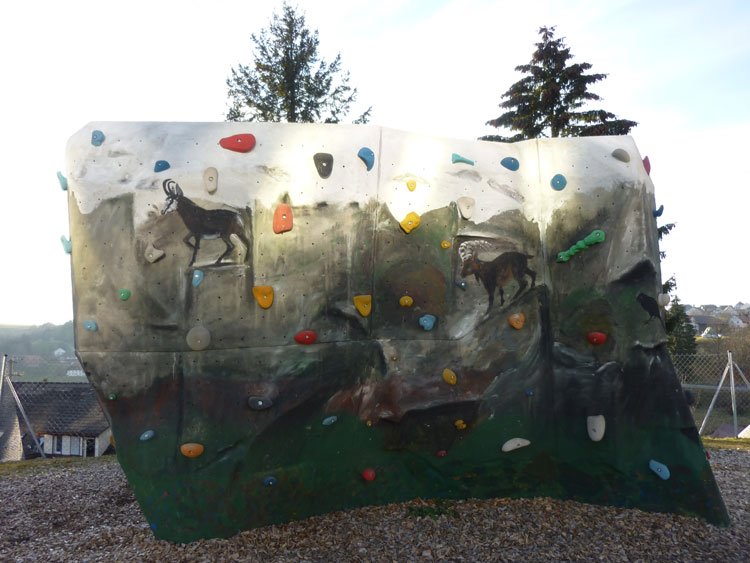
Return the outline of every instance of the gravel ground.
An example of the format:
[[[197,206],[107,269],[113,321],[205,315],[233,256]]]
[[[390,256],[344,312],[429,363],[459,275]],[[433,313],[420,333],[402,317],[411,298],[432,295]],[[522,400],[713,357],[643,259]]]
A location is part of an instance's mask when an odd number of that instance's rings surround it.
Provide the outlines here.
[[[448,509],[437,510],[432,502],[420,501],[327,514],[292,523],[247,531],[228,539],[203,540],[189,544],[176,544],[154,539],[114,457],[87,463],[52,466],[43,464],[0,479],[0,561],[30,562],[45,561],[176,561],[180,562],[247,561],[570,561],[750,561],[750,451],[712,450],[711,463],[734,524],[730,529],[718,529],[697,519],[547,499],[451,501]]]

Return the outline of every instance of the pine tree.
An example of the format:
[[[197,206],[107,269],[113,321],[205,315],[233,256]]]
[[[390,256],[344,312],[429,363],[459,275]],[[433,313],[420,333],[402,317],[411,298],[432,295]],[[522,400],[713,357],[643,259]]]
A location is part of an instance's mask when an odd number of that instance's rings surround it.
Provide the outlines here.
[[[543,27],[538,30],[541,38],[529,64],[517,66],[515,70],[528,75],[512,85],[501,97],[505,99],[499,106],[507,111],[497,118],[487,121],[487,125],[520,132],[511,137],[488,135],[480,138],[484,140],[510,142],[543,137],[610,135],[626,135],[637,123],[633,121],[618,118],[613,114],[602,109],[588,110],[581,109],[588,101],[597,101],[602,98],[587,90],[591,85],[606,78],[607,74],[585,74],[593,66],[588,63],[567,64],[573,57],[564,42],[564,38],[554,39],[555,27]]]
[[[675,296],[670,307],[667,312],[665,324],[667,335],[667,347],[671,355],[691,354],[695,354],[697,349],[696,337],[696,333],[695,329],[686,313],[685,306],[681,304],[679,297]]]
[[[318,55],[319,39],[317,30],[311,32],[306,26],[304,15],[285,3],[281,15],[274,13],[268,27],[263,29],[258,37],[252,33],[251,38],[255,46],[254,61],[252,65],[241,65],[231,70],[231,77],[227,79],[228,93],[231,105],[226,117],[228,121],[315,122],[338,123],[348,112],[350,106],[356,99],[358,89],[349,87],[349,73],[342,71],[340,53],[330,65]],[[363,124],[368,121],[371,107],[354,121]]]

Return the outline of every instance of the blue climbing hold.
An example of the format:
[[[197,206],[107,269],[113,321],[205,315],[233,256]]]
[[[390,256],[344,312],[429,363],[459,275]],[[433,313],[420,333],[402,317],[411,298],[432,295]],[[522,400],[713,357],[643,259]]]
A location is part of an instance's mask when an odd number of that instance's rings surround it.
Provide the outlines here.
[[[506,157],[501,160],[501,165],[508,169],[512,171],[517,171],[520,165],[519,161],[515,158],[511,157]]]
[[[452,162],[453,164],[458,163],[463,163],[468,164],[473,166],[475,163],[471,160],[460,155],[456,153],[452,153]]]
[[[67,191],[68,187],[68,182],[66,177],[59,171],[57,173],[57,177],[60,184],[61,188],[63,191]]]
[[[437,320],[435,316],[428,314],[426,314],[419,319],[419,325],[423,327],[425,331],[429,331],[433,328],[436,321]]]
[[[649,461],[649,468],[657,474],[661,478],[664,480],[670,479],[670,472],[667,466],[653,459]]]
[[[203,272],[200,270],[195,270],[192,277],[192,284],[194,287],[198,287],[203,280],[204,276]]]
[[[275,485],[277,481],[275,477],[271,476],[268,476],[264,478],[263,483],[264,487],[270,487]]]
[[[151,523],[150,525],[153,530],[156,530],[157,529],[157,525],[155,523]]]
[[[455,282],[458,287],[464,291],[466,291],[467,285],[468,284],[464,281],[457,281]]]
[[[71,254],[72,252],[72,242],[65,237],[66,236],[61,236],[61,242],[64,250],[67,254]]]
[[[664,205],[660,205],[660,207],[656,210],[652,211],[653,215],[653,216],[657,218],[662,216],[664,209]]]
[[[93,332],[98,330],[98,326],[95,320],[87,320],[82,323],[84,329],[87,331]]]
[[[367,171],[369,171],[373,168],[374,164],[375,157],[374,153],[370,148],[366,147],[362,147],[358,153],[358,157],[365,163]]]
[[[528,397],[530,397],[534,395],[534,391],[530,389],[529,389],[525,391],[525,395]]]
[[[140,436],[140,440],[143,441],[147,441],[154,437],[154,431],[152,430],[145,430]]]
[[[105,138],[104,134],[101,131],[97,130],[92,131],[91,144],[95,146],[99,146],[104,142]]]
[[[337,416],[329,416],[322,421],[323,426],[329,426],[333,424],[337,421]]]
[[[154,168],[154,172],[160,172],[166,170],[170,168],[170,164],[167,161],[163,160],[159,160],[155,162]]]
[[[554,190],[560,191],[564,189],[567,185],[567,181],[565,177],[561,174],[556,174],[551,181],[551,185]]]
[[[248,404],[251,409],[260,411],[261,410],[265,410],[271,407],[273,404],[272,400],[268,398],[262,397],[253,396],[248,398]]]

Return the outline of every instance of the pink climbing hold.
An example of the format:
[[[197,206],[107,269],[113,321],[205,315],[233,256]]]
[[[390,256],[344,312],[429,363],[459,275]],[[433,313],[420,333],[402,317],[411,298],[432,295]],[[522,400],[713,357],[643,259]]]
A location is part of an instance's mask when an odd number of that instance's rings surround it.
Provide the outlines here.
[[[307,330],[298,333],[294,337],[295,341],[301,344],[310,344],[314,343],[317,337],[316,333],[313,331]]]
[[[645,156],[643,160],[643,166],[649,176],[650,174],[651,167],[650,162],[648,156]]]
[[[246,153],[254,148],[256,140],[253,134],[238,134],[230,137],[222,138],[219,143],[223,148],[237,152]]]
[[[439,450],[436,455],[438,456],[436,457],[443,457],[447,456],[447,451],[445,450]]]
[[[362,475],[363,479],[364,479],[369,482],[373,481],[375,479],[376,473],[374,469],[370,468],[367,468],[363,470]]]

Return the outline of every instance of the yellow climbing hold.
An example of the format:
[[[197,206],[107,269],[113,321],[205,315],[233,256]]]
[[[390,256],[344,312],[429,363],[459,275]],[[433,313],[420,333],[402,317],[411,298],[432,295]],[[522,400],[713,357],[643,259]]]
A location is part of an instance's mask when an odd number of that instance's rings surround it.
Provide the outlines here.
[[[203,453],[204,449],[203,445],[196,443],[186,443],[180,446],[180,450],[183,455],[189,458],[194,458],[198,457]]]
[[[463,420],[459,419],[454,422],[455,427],[459,430],[462,430],[466,428],[467,426],[465,422]]]
[[[408,307],[412,306],[413,302],[413,298],[409,296],[402,296],[399,300],[400,305],[404,307]]]
[[[451,247],[451,243],[448,241],[444,240],[441,242],[441,246],[443,249],[447,249]]]
[[[525,316],[521,313],[514,313],[509,318],[509,323],[512,327],[516,329],[520,329],[523,327],[525,320]]]
[[[369,427],[373,426],[372,425],[372,421],[371,420],[367,420],[366,422],[366,426]]]
[[[371,313],[372,307],[372,295],[359,295],[353,297],[353,301],[356,308],[362,316],[367,317]]]
[[[407,187],[410,191],[414,191],[416,188],[416,181],[414,180],[410,180],[406,182]]]
[[[457,377],[456,375],[452,370],[448,369],[444,369],[442,376],[445,382],[451,385],[455,385],[457,381]]]
[[[414,212],[409,212],[406,216],[400,223],[401,228],[408,234],[414,229],[418,227],[420,223],[420,216]]]
[[[272,286],[255,286],[251,289],[255,298],[261,307],[265,309],[269,308],[273,304],[274,292]]]

